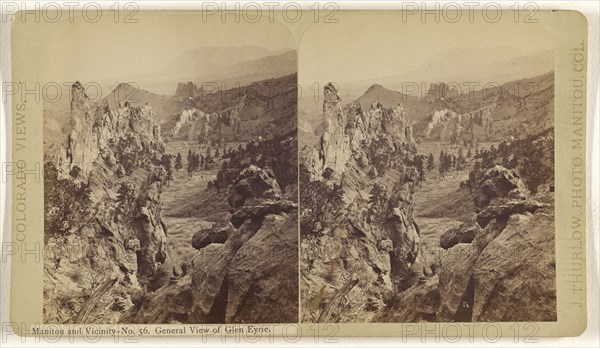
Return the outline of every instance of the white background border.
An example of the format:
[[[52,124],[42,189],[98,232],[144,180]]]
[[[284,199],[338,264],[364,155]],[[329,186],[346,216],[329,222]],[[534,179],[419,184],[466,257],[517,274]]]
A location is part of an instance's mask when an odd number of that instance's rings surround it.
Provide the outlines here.
[[[588,46],[587,153],[588,222],[587,248],[588,328],[581,336],[573,338],[538,338],[536,343],[515,342],[514,338],[504,338],[494,343],[505,347],[600,347],[600,323],[599,316],[600,308],[599,269],[600,241],[599,236],[600,206],[599,202],[600,186],[600,148],[599,75],[600,47],[599,25],[600,1],[536,1],[540,10],[549,9],[577,10],[585,15],[588,21]],[[351,338],[337,337],[338,344],[323,344],[310,337],[294,342],[287,342],[282,338],[264,338],[255,343],[242,341],[237,343],[232,336],[223,343],[219,337],[202,343],[198,338],[188,337],[167,338],[149,337],[140,339],[139,343],[115,343],[110,337],[93,344],[78,338],[71,342],[64,340],[57,343],[62,347],[86,345],[101,347],[105,346],[126,347],[137,345],[152,347],[172,347],[211,346],[215,345],[256,347],[269,346],[315,346],[319,343],[326,346],[339,345],[347,346],[386,347],[398,346],[407,347],[480,347],[492,344],[481,338],[470,339],[466,338],[454,343],[448,342],[441,338],[430,337],[405,339],[401,338]],[[11,108],[10,101],[0,108],[0,164],[10,162],[11,143],[10,134],[11,118],[7,117]],[[10,242],[10,231],[8,227],[10,219],[10,188],[4,177],[0,182],[0,233],[2,243]],[[135,1],[141,10],[202,10],[202,1]],[[2,74],[0,82],[10,81],[10,24],[0,20],[0,61]],[[10,262],[0,262],[1,271],[0,292],[0,315],[2,326],[0,330],[4,330],[5,324],[9,322],[9,276]],[[334,1],[342,9],[402,9],[402,2],[388,1]],[[1,347],[36,347],[53,346],[47,342],[36,342],[35,337],[23,338],[15,336],[3,337],[6,333],[2,331]],[[515,1],[494,1],[507,10]],[[295,1],[306,9],[314,5],[314,1]],[[448,1],[427,1],[426,8],[433,7],[436,2],[442,5]],[[115,1],[98,1],[102,6],[107,8],[113,5]],[[0,0],[0,16],[4,16],[3,12],[6,1]],[[35,1],[42,6],[53,1]],[[454,1],[460,5],[474,1]],[[481,6],[492,1],[477,1]],[[27,2],[28,8],[33,8],[34,2]],[[422,1],[412,1],[422,7]],[[82,5],[88,1],[77,1]],[[13,1],[21,5],[22,1]],[[248,1],[239,1],[242,5]],[[222,1],[215,1],[220,5]],[[59,4],[64,2],[54,1]]]

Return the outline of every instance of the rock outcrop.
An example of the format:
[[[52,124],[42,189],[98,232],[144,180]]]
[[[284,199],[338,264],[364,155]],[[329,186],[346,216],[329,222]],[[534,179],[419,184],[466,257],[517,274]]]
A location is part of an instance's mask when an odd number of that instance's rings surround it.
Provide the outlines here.
[[[471,243],[476,236],[482,231],[480,225],[471,221],[468,221],[455,228],[452,228],[446,231],[440,238],[440,246],[445,249],[451,248],[455,245],[461,243]]]
[[[175,93],[174,97],[189,98],[195,98],[202,95],[202,89],[201,87],[197,87],[193,82],[189,81],[190,82],[184,83],[182,82],[178,83]]]
[[[501,166],[497,165],[486,171],[477,188],[475,196],[475,205],[480,208],[488,206],[493,199],[506,197],[510,194],[515,198],[524,199],[528,193],[526,187],[513,171],[507,169]]]
[[[389,153],[404,151],[415,151],[412,127],[408,118],[401,106],[387,108],[379,103],[374,103],[365,108],[357,101],[352,103],[345,112],[342,107],[341,99],[335,86],[331,83],[324,86],[323,121],[324,127],[319,148],[312,151],[307,159],[307,167],[311,172],[312,178],[317,180],[328,179],[333,174],[338,182],[344,173],[348,163],[355,162],[364,167],[369,165],[369,157],[384,157]],[[383,135],[382,139],[377,139],[376,134]],[[392,163],[381,163],[387,167]],[[373,143],[373,148],[365,148]],[[382,156],[378,156],[379,152],[383,152]]]
[[[215,225],[211,228],[201,230],[193,236],[192,244],[199,251],[193,258],[187,275],[176,283],[166,286],[144,302],[134,318],[135,322],[160,323],[175,321],[189,323],[244,323],[293,322],[298,318],[297,245],[297,203],[282,199],[280,190],[271,170],[250,166],[241,172],[229,191],[228,203],[234,210],[229,223]]]
[[[322,162],[322,166],[318,171],[332,171],[336,173],[342,173],[345,169],[345,165],[349,158],[350,153],[348,141],[345,127],[347,123],[345,115],[342,110],[341,99],[338,95],[336,87],[332,83],[325,85],[324,92],[323,115],[324,128],[321,142],[322,144],[320,154],[320,158]]]
[[[500,166],[495,166],[486,171],[474,194],[481,210],[474,219],[448,231],[442,235],[440,243],[447,251],[442,254],[436,273],[438,279],[417,283],[396,298],[379,319],[383,321],[412,321],[417,320],[442,321],[556,321],[556,274],[554,254],[554,208],[552,204],[539,202],[552,202],[552,192],[542,190],[533,196],[525,189],[519,177],[512,171]]]
[[[237,179],[231,187],[228,194],[228,203],[231,207],[238,208],[244,205],[248,200],[248,205],[255,205],[250,201],[267,199],[276,200],[281,199],[281,190],[271,169],[262,169],[254,165],[250,165],[240,173]]]
[[[427,117],[426,123],[420,136],[424,139],[438,141],[448,142],[452,144],[459,144],[463,145],[474,144],[479,141],[485,140],[491,133],[493,125],[492,112],[497,105],[493,103],[470,112],[461,114],[447,108],[440,108]]]
[[[45,211],[44,319],[47,323],[118,323],[122,316],[133,307],[135,294],[148,291],[153,277],[170,265],[166,244],[166,230],[161,219],[161,192],[167,176],[163,166],[156,166],[164,152],[157,118],[150,106],[132,107],[127,104],[111,110],[106,101],[92,103],[85,94],[82,84],[76,82],[71,89],[71,117],[72,129],[69,135],[68,146],[62,160],[45,162]]]
[[[195,141],[206,144],[213,142],[224,142],[223,131],[222,127],[228,127],[232,129],[235,137],[239,136],[240,128],[240,112],[244,107],[246,102],[246,98],[242,97],[239,102],[234,105],[217,112],[212,112],[208,113],[194,107],[184,109],[180,114],[175,116],[171,123],[172,127],[168,135],[171,137],[179,139],[185,139],[189,141]]]
[[[418,177],[416,169],[409,162],[416,153],[411,125],[401,106],[387,108],[377,102],[364,108],[358,101],[342,108],[335,86],[329,84],[324,87],[324,102],[323,113],[325,128],[321,143],[307,159],[303,167],[307,174],[301,173],[300,194],[302,214],[301,269],[303,320],[319,322],[345,322],[370,321],[384,305],[386,293],[405,290],[430,270],[425,268],[421,253],[418,227],[412,215],[414,185]]]

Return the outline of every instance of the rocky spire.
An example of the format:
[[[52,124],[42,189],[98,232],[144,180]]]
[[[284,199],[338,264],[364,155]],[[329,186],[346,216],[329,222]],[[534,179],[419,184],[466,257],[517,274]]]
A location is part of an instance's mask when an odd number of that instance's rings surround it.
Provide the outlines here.
[[[67,159],[69,166],[68,171],[76,167],[80,168],[83,175],[86,175],[91,169],[90,165],[95,161],[99,154],[97,136],[94,129],[95,121],[95,116],[88,102],[88,98],[84,91],[84,89],[80,82],[75,82],[71,88],[71,131],[69,137],[67,153]]]
[[[345,168],[346,163],[350,155],[348,140],[345,131],[347,120],[340,103],[341,99],[338,95],[338,90],[332,83],[328,83],[324,88],[323,120],[324,128],[324,132],[322,138],[321,156],[323,167],[323,172],[331,171],[337,174],[343,173]]]

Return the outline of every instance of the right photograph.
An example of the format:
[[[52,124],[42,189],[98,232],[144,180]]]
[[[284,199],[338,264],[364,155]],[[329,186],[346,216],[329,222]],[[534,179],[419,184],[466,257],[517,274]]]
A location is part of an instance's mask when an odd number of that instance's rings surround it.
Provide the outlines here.
[[[302,91],[298,104],[301,321],[322,323],[409,322],[487,322],[556,321],[555,210],[554,177],[554,40],[541,23],[518,23],[511,12],[503,12],[497,21],[477,17],[455,23],[391,12],[341,12],[337,23],[317,24],[306,29],[299,46],[299,85]]]

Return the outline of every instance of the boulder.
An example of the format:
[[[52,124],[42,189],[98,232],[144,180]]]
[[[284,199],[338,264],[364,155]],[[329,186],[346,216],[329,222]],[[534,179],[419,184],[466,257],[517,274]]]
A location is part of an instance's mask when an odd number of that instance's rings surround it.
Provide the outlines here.
[[[182,278],[177,282],[161,288],[154,293],[148,300],[144,301],[132,320],[127,322],[154,324],[177,323],[187,323],[190,310],[193,304],[191,279],[190,275]]]
[[[440,305],[439,279],[436,275],[416,284],[398,296],[391,305],[389,309],[380,317],[374,321],[399,323],[429,321],[435,321],[437,311]]]
[[[246,204],[250,205],[257,202],[246,202],[249,200],[277,200],[281,199],[282,193],[280,188],[276,180],[273,172],[270,168],[262,169],[254,165],[250,165],[241,172],[236,180],[229,189],[228,196],[228,204],[234,208],[238,208]]]
[[[440,246],[445,249],[448,249],[459,243],[471,243],[481,230],[481,227],[476,223],[472,221],[467,221],[459,226],[450,229],[445,232],[440,238]]]
[[[475,294],[473,308],[473,321],[556,321],[556,285],[554,216],[550,214],[537,213],[533,215],[514,214],[510,217],[505,228],[481,253],[473,270]]]
[[[204,323],[217,322],[224,322],[224,313],[223,308],[226,302],[226,289],[223,285],[226,280],[227,270],[231,261],[235,255],[235,252],[230,245],[224,244],[210,244],[193,257],[191,267],[192,287],[193,305],[191,307],[190,319],[194,322]]]
[[[298,274],[297,219],[295,214],[288,215],[267,215],[260,228],[255,235],[242,245],[231,262],[227,275],[228,283],[227,307],[225,317],[225,322],[232,323],[248,323],[295,322],[298,317]]]
[[[238,210],[231,216],[230,221],[234,227],[238,228],[240,226],[248,219],[259,219],[270,214],[280,214],[289,213],[293,210],[297,209],[297,204],[286,200],[280,200],[282,201],[266,202],[263,204],[243,207]]]
[[[225,319],[225,311],[227,304],[227,276],[230,264],[241,246],[253,236],[260,229],[260,225],[249,220],[238,229],[232,233],[224,244],[210,244],[198,252],[192,260],[191,270],[192,280],[192,291],[194,302],[191,312],[191,317],[194,322],[207,323],[223,323]]]
[[[524,194],[527,190],[525,186],[518,176],[513,171],[499,165],[496,165],[486,171],[478,186],[475,198],[475,205],[480,208],[482,208],[488,205],[493,198],[501,198],[506,196],[515,189]]]
[[[389,252],[393,250],[393,244],[392,240],[388,239],[384,239],[379,242],[378,249],[385,252]]]
[[[495,219],[490,222],[474,239],[471,244],[479,251],[481,251],[495,238],[500,234],[506,225],[508,218],[503,218],[501,219]]]
[[[442,321],[455,321],[460,308],[470,301],[467,290],[471,281],[474,264],[480,252],[473,244],[458,244],[451,248],[442,256],[438,272],[439,278],[440,306],[437,320]],[[468,322],[471,318],[466,318]]]
[[[504,200],[497,205],[489,205],[477,215],[477,222],[481,227],[485,227],[492,219],[507,218],[513,214],[517,214],[532,213],[541,208],[547,207],[550,205],[546,203],[541,203],[534,200],[528,200],[524,201],[520,200]]]
[[[217,243],[221,244],[226,242],[226,241],[233,232],[232,226],[228,224],[223,224],[221,225],[217,225],[202,229],[195,233],[192,239],[192,247],[199,250],[213,243]]]

